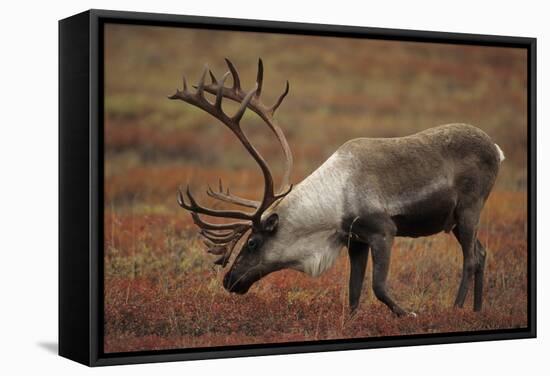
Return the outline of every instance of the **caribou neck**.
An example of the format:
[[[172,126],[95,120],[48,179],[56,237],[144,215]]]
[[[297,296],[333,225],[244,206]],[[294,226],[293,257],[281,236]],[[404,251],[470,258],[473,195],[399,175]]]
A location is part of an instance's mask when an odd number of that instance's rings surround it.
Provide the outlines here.
[[[315,232],[326,232],[337,231],[344,213],[345,191],[349,172],[341,167],[342,160],[336,152],[327,161],[295,187],[279,204],[275,209],[280,218],[284,218],[287,226],[295,231],[299,231],[304,234]]]

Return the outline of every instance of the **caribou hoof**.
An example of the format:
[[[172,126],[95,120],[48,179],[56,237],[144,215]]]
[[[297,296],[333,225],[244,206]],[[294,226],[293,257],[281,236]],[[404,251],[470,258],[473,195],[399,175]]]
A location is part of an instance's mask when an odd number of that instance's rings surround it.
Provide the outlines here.
[[[415,318],[417,317],[417,314],[415,312],[411,311],[407,313],[407,316]]]

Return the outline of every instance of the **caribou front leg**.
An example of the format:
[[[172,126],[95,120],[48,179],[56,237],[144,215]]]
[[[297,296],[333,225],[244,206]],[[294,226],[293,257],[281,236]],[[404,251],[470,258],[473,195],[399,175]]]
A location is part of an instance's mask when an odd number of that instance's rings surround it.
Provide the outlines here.
[[[366,268],[368,259],[369,245],[358,241],[350,241],[348,251],[350,262],[349,298],[350,310],[352,314],[357,308],[359,304]]]
[[[387,290],[387,286],[386,282],[390,265],[391,249],[393,242],[393,235],[387,234],[384,235],[378,234],[373,236],[371,241],[373,262],[373,289],[376,297],[390,308],[397,316],[402,316],[409,314],[416,317],[416,314],[407,312],[398,305],[390,296]]]

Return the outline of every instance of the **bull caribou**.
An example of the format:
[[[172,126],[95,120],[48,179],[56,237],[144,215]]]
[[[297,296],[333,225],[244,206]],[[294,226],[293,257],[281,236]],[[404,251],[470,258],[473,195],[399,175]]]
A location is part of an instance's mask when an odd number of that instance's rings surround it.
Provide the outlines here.
[[[207,194],[215,199],[252,210],[222,210],[205,207],[194,198],[188,186],[185,192],[179,191],[178,204],[190,213],[210,253],[220,256],[215,263],[226,267],[236,246],[241,249],[223,280],[224,287],[230,292],[245,294],[256,281],[271,273],[288,267],[317,277],[332,265],[343,247],[347,248],[350,262],[349,301],[351,312],[358,308],[369,252],[372,252],[373,271],[372,286],[376,297],[399,316],[414,314],[400,307],[389,294],[386,283],[390,262],[391,249],[395,237],[417,237],[452,231],[460,245],[463,255],[462,277],[454,305],[462,308],[470,285],[474,279],[474,311],[481,310],[486,250],[477,237],[480,213],[495,182],[500,164],[505,158],[501,150],[481,129],[465,124],[450,124],[431,128],[410,136],[391,138],[357,138],[346,142],[316,170],[295,187],[290,182],[293,159],[289,144],[273,116],[289,92],[289,83],[273,105],[267,106],[261,100],[263,77],[263,63],[259,59],[256,83],[250,91],[243,90],[237,68],[227,59],[228,72],[219,81],[206,66],[197,85],[190,90],[184,77],[182,90],[169,97],[197,107],[216,118],[231,130],[258,165],[263,175],[263,198],[259,201],[242,198],[224,189],[220,180],[218,189],[208,188]],[[256,113],[272,132],[282,148],[285,159],[285,170],[281,187],[276,191],[272,173],[266,161],[242,131],[241,121],[247,108]],[[221,109],[224,98],[241,104],[234,115],[229,115]],[[213,223],[205,221],[200,215],[237,220],[230,223]],[[224,86],[229,75],[232,79],[232,86]],[[212,94],[216,99],[209,100],[204,93]],[[211,81],[206,83],[207,73]]]

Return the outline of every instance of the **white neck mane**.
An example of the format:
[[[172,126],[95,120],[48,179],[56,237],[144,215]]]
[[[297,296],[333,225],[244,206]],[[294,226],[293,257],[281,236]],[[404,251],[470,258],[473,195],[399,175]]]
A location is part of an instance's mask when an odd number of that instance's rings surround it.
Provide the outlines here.
[[[344,212],[344,192],[349,172],[339,168],[339,158],[336,152],[322,165],[293,189],[274,210],[280,217],[279,233],[287,239],[280,239],[280,243],[287,243],[287,258],[299,260],[296,268],[313,276],[319,275],[331,266],[337,257],[341,248],[337,235]]]

